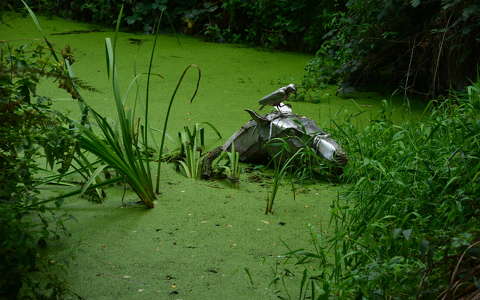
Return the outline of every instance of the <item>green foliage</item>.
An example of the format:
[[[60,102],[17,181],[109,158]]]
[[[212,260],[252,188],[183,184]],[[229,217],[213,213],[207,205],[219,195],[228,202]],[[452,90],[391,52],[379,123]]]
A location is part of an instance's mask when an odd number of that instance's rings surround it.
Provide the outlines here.
[[[273,139],[266,145],[276,153],[272,158],[274,165],[278,163],[282,164],[287,160],[294,157],[291,163],[293,167],[289,167],[288,172],[292,175],[296,182],[303,182],[314,179],[331,180],[335,181],[338,180],[337,175],[342,174],[341,167],[338,163],[329,161],[319,154],[317,152],[313,146],[312,148],[314,136],[312,136],[307,133],[305,128],[299,123],[300,128],[304,132],[300,137],[299,135],[287,136]],[[299,147],[301,151],[297,151]]]
[[[442,102],[431,102],[429,115],[423,120],[396,124],[391,120],[389,107],[386,102],[380,115],[363,129],[354,128],[349,121],[339,125],[336,135],[344,137],[342,143],[350,157],[343,179],[351,185],[344,195],[332,203],[331,235],[315,238],[315,251],[307,252],[295,251],[289,254],[297,257],[301,262],[315,266],[315,273],[309,267],[301,288],[301,300],[323,289],[323,296],[349,299],[362,297],[399,299],[422,298],[430,299],[440,295],[450,299],[468,296],[474,290],[479,273],[479,222],[480,208],[479,204],[480,186],[478,179],[480,175],[480,82],[467,88],[468,93]]]
[[[125,180],[148,208],[153,208],[156,195],[159,191],[160,167],[161,159],[159,159],[157,171],[157,184],[155,192],[152,171],[150,165],[149,148],[148,137],[150,130],[148,123],[149,99],[149,88],[153,58],[157,39],[155,35],[147,77],[147,83],[145,99],[145,111],[143,131],[141,136],[137,125],[141,120],[135,116],[136,102],[133,109],[127,109],[125,104],[127,99],[121,95],[116,68],[116,59],[115,54],[116,36],[118,32],[122,15],[122,8],[118,16],[115,37],[113,41],[108,37],[105,42],[107,58],[107,74],[111,80],[118,120],[118,127],[110,124],[107,119],[96,112],[86,104],[78,91],[78,81],[73,76],[70,60],[64,57],[63,67],[66,73],[67,82],[73,97],[79,100],[83,115],[80,125],[81,131],[78,139],[80,147],[96,155],[104,164],[95,170],[89,171],[87,181],[83,188],[79,191],[74,191],[66,195],[72,195],[85,192],[98,175],[107,165],[113,167]],[[196,65],[189,65],[184,70],[172,94],[166,114],[159,154],[160,158],[162,157],[164,141],[170,112],[173,101],[187,71],[191,68],[196,68],[198,72],[198,78],[195,90],[190,100],[192,102],[198,90],[200,78],[200,71]],[[36,16],[30,8],[24,3],[32,19],[43,36],[45,42],[48,46],[53,57],[59,62],[58,58],[51,44],[43,32]],[[101,134],[99,136],[93,129],[87,119],[88,111],[92,112]],[[132,79],[129,89],[135,84],[141,73]],[[92,167],[88,160],[84,159],[85,167]],[[156,34],[161,20],[161,16],[157,20]],[[98,182],[92,188],[98,187],[104,184]],[[117,181],[116,177],[104,183]],[[65,197],[65,195],[56,199]]]
[[[343,0],[330,1],[298,0],[293,1],[253,0],[227,0],[223,1],[193,0],[157,0],[153,1],[137,0],[126,0],[119,3],[108,0],[78,0],[72,1],[32,0],[28,2],[38,11],[64,16],[84,21],[111,24],[123,5],[129,29],[153,33],[156,17],[166,11],[167,17],[159,26],[164,29],[199,35],[211,41],[222,42],[244,43],[271,48],[316,52],[316,57],[307,65],[303,86],[307,90],[342,81],[349,85],[381,85],[401,89],[405,92],[432,97],[451,89],[463,89],[476,74],[476,68],[480,61],[477,54],[479,47],[478,34],[480,30],[480,5],[474,0],[459,1],[455,0],[434,1],[414,0],[410,1],[390,0],[347,1]],[[0,7],[0,11],[15,8],[14,4]]]
[[[116,69],[115,45],[116,39],[112,41],[108,37],[105,42],[107,57],[107,63],[108,73],[111,80],[114,93],[114,98],[117,115],[118,129],[110,124],[104,117],[92,110],[97,124],[102,135],[98,135],[91,127],[82,127],[82,134],[79,138],[80,146],[84,149],[94,154],[110,166],[119,172],[145,205],[149,208],[153,208],[155,197],[153,181],[149,164],[149,158],[145,156],[139,142],[135,115],[133,109],[127,109],[125,105],[126,99],[121,96],[118,81],[118,75]],[[148,107],[144,110],[148,113]],[[148,148],[148,142],[144,145]],[[145,105],[148,106],[148,99]]]
[[[274,170],[272,186],[272,190],[268,193],[265,214],[273,213],[273,205],[281,182],[286,175],[290,175],[290,179],[292,184],[292,190],[295,196],[294,183],[303,182],[307,180],[312,180],[317,178],[328,179],[336,179],[338,169],[343,167],[337,165],[333,162],[329,162],[319,155],[313,147],[311,147],[312,137],[305,133],[303,138],[296,136],[287,136],[270,140],[266,147],[274,149],[275,153],[271,160]],[[291,147],[292,139],[294,139],[296,145],[303,145],[300,147]]]
[[[260,45],[271,48],[279,48],[312,51],[317,49],[322,40],[322,36],[326,33],[323,25],[328,17],[328,12],[336,7],[338,1],[248,1],[230,0],[224,2],[221,7],[206,22],[204,34],[217,41],[244,42],[255,45]]]
[[[168,156],[167,160],[172,161],[177,164],[177,168],[188,178],[200,179],[203,175],[205,160],[211,153],[206,152],[205,137],[205,128],[200,125],[208,125],[216,134],[219,140],[221,137],[220,132],[210,123],[204,122],[195,124],[192,129],[186,126],[182,131],[178,133],[178,141],[179,147]],[[240,178],[241,170],[239,163],[239,155],[232,146],[231,152],[225,151],[220,153],[211,163],[210,169],[214,177],[227,177],[232,183],[238,183]]]
[[[126,17],[126,24],[139,26],[143,25],[143,32],[152,32],[154,28],[153,20],[155,15],[160,15],[167,7],[168,0],[156,0],[154,1],[139,1],[135,3],[132,7],[131,14]],[[99,8],[98,11],[102,11]]]
[[[192,130],[186,125],[182,131],[178,133],[178,148],[170,153],[167,158],[168,161],[172,161],[177,164],[177,169],[180,169],[185,176],[189,178],[200,179],[202,175],[202,171],[204,160],[206,154],[205,135],[205,128],[201,125],[207,125],[214,131],[220,140],[221,135],[214,125],[208,122],[204,122],[200,123],[194,123]]]
[[[327,33],[323,36],[323,42],[319,44],[319,48],[316,53],[315,57],[310,60],[305,67],[304,77],[302,81],[302,86],[306,91],[314,89],[323,88],[325,84],[338,84],[346,75],[347,70],[341,67],[352,60],[352,50],[350,46],[351,41],[343,31],[343,28],[348,27],[347,17],[345,12],[339,10],[329,14],[330,19],[324,23],[324,28]]]
[[[289,169],[290,169],[294,166],[292,163],[297,155],[301,152],[303,148],[298,149],[290,158],[286,159],[287,154],[289,150],[288,142],[282,139],[278,138],[279,139],[272,139],[272,144],[279,141],[282,145],[282,150],[280,150],[276,156],[272,157],[272,161],[274,164],[274,172],[272,186],[272,191],[267,194],[267,199],[266,203],[265,214],[273,214],[273,206],[278,190],[280,184]]]
[[[238,183],[240,179],[241,170],[239,162],[239,157],[240,159],[239,153],[235,151],[234,142],[232,144],[230,152],[226,151],[222,152],[222,153],[214,164],[216,165],[216,167],[223,170],[230,181],[234,183]]]
[[[479,45],[478,34],[479,30],[480,6],[475,0],[459,1],[455,0],[431,1],[367,0],[369,1],[347,1],[344,12],[333,13],[328,27],[330,31],[325,37],[328,41],[324,42],[318,55],[309,65],[308,82],[317,81],[328,82],[339,77],[346,83],[353,85],[386,85],[396,88],[403,89],[405,93],[410,93],[432,97],[446,92],[451,88],[461,90],[468,84],[468,80],[475,78],[477,67],[480,61],[477,53]],[[323,63],[327,61],[333,62],[336,67],[334,72]]]
[[[58,72],[57,65],[45,58],[43,46],[31,47],[23,46],[13,49],[3,44],[0,51],[0,117],[2,124],[0,131],[0,203],[0,271],[2,275],[0,281],[0,297],[15,298],[23,284],[23,292],[38,297],[49,295],[54,299],[63,293],[60,280],[54,276],[47,276],[48,285],[41,287],[38,281],[30,277],[30,273],[39,270],[47,274],[49,269],[38,262],[39,246],[45,246],[48,238],[57,237],[64,231],[62,218],[55,215],[39,198],[39,187],[43,182],[38,178],[39,173],[45,170],[41,162],[52,168],[57,168],[58,172],[63,173],[70,167],[70,151],[75,145],[75,134],[67,125],[65,117],[51,108],[52,100],[35,94],[36,86],[41,77],[53,77],[62,82],[63,78]]]
[[[189,178],[199,179],[201,177],[202,163],[202,159],[204,155],[205,147],[205,143],[204,128],[200,127],[200,123],[196,123],[192,130],[185,126],[183,131],[178,133],[179,142],[180,146],[180,150],[178,163],[185,176]]]

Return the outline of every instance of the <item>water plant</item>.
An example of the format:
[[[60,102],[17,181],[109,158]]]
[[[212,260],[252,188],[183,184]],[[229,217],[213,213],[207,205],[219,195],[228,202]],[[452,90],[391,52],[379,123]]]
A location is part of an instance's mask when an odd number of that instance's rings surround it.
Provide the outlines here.
[[[217,160],[215,164],[216,167],[224,171],[226,176],[230,181],[234,183],[238,183],[240,179],[241,170],[239,160],[239,153],[235,151],[234,143],[232,143],[231,150],[222,152],[222,153]],[[223,159],[227,162],[221,163]]]
[[[116,36],[113,40],[106,38],[105,43],[107,58],[107,68],[114,93],[114,98],[118,121],[119,130],[113,126],[102,116],[92,109],[93,116],[102,135],[98,135],[91,127],[83,127],[81,136],[79,138],[81,147],[89,151],[120,172],[126,181],[148,208],[153,208],[156,196],[154,192],[153,182],[149,162],[149,158],[145,156],[140,146],[136,124],[137,120],[133,111],[125,106],[125,99],[120,92],[116,67],[115,52]],[[148,93],[147,96],[145,115],[145,120],[148,120]],[[121,15],[120,13],[117,23],[117,33],[120,22]],[[144,138],[144,142],[148,147],[148,141],[145,133]],[[152,50],[152,52],[155,48],[155,42]],[[147,76],[150,77],[150,71]]]
[[[163,160],[163,154],[167,127],[172,105],[178,91],[188,70],[192,69],[192,68],[197,70],[197,75],[198,75],[195,89],[190,99],[190,104],[194,100],[196,95],[198,91],[201,78],[201,70],[197,65],[191,64],[186,67],[182,73],[171,96],[165,117],[162,135],[158,159],[157,176],[156,187],[155,189],[156,193],[159,193],[159,189],[161,164]]]
[[[191,130],[187,125],[178,134],[178,148],[170,153],[167,160],[174,161],[182,171],[185,176],[191,178],[199,179],[202,174],[203,159],[206,154],[205,152],[206,148],[205,139],[205,128],[201,125],[206,125],[214,131],[220,140],[221,135],[215,126],[208,122],[202,122],[200,123],[195,123]]]
[[[111,79],[120,130],[114,129],[106,119],[92,109],[97,124],[101,130],[103,136],[99,136],[90,128],[84,127],[80,138],[81,146],[96,155],[121,173],[126,181],[148,208],[153,208],[156,195],[159,191],[160,170],[167,127],[173,101],[187,71],[191,68],[196,68],[198,72],[198,78],[195,90],[190,100],[193,101],[198,90],[201,76],[200,69],[195,65],[190,65],[185,68],[179,80],[171,97],[165,118],[158,159],[156,187],[154,191],[154,181],[150,164],[150,158],[145,156],[143,149],[153,148],[149,145],[148,138],[150,128],[148,123],[149,101],[149,86],[155,48],[158,34],[155,34],[147,76],[147,83],[145,101],[144,127],[141,142],[138,138],[139,133],[136,128],[137,120],[134,110],[126,107],[126,98],[121,96],[116,70],[115,55],[116,34],[114,40],[106,38],[107,66],[108,74]],[[121,16],[121,11],[117,21],[116,33],[118,32]],[[138,74],[132,81],[130,86],[139,78]],[[158,32],[159,19],[156,27]]]
[[[200,1],[189,0],[175,1],[161,0],[149,1],[145,0],[127,1],[119,3],[107,0],[66,2],[58,3],[53,0],[44,0],[40,2],[31,2],[32,7],[44,14],[59,16],[91,23],[111,25],[122,6],[126,17],[126,25],[129,29],[149,33],[154,33],[156,17],[164,11],[168,12],[166,20],[162,25],[163,30],[181,31],[188,34],[203,35],[208,39],[220,42],[243,42],[270,47],[286,48],[314,52],[323,39],[323,35],[327,33],[325,23],[331,20],[329,12],[344,2],[321,1],[308,3],[298,0],[288,2],[259,2],[252,0],[245,1],[227,0],[221,3],[209,1]],[[0,3],[0,12],[14,9],[19,5],[14,2]]]
[[[180,157],[183,157],[178,162],[178,163],[186,177],[197,179],[199,179],[201,175],[201,171],[202,167],[201,163],[204,152],[205,143],[204,128],[200,128],[198,122],[194,127],[192,131],[187,127],[184,127],[184,130],[178,133],[178,137],[180,145]]]
[[[132,79],[125,95],[121,94],[116,65],[116,43],[123,10],[122,6],[117,19],[114,39],[106,38],[105,42],[107,69],[107,74],[111,82],[117,115],[117,127],[111,124],[85,102],[78,91],[73,70],[68,60],[64,59],[64,66],[69,79],[68,83],[76,99],[80,100],[81,107],[85,114],[80,125],[81,133],[78,139],[80,147],[94,154],[104,162],[118,171],[147,207],[153,209],[156,196],[159,192],[160,171],[167,127],[172,105],[178,91],[188,70],[195,69],[199,72],[195,89],[190,99],[191,103],[197,94],[201,77],[201,72],[197,65],[188,65],[181,75],[171,96],[165,117],[158,159],[156,185],[155,190],[150,161],[150,157],[146,156],[145,150],[154,148],[149,144],[148,137],[151,129],[148,122],[149,108],[149,88],[154,55],[156,47],[159,26],[163,12],[159,17],[156,24],[154,41],[151,52],[149,66],[147,74],[138,74]],[[146,75],[147,81],[145,100],[143,129],[140,133],[137,125],[141,120],[136,115],[137,97],[132,109],[126,106],[128,92],[141,75]],[[32,10],[24,3],[34,22],[41,33],[54,58],[59,61],[53,47],[42,30],[38,20]],[[101,132],[100,136],[86,120],[88,111],[92,112],[95,122]],[[97,170],[91,171],[91,176],[97,176]]]

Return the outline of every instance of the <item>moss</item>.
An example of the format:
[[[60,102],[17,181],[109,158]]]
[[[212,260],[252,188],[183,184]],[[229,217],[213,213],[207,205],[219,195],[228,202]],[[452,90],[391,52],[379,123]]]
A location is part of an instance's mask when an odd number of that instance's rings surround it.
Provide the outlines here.
[[[109,188],[107,201],[100,205],[91,204],[81,199],[68,199],[63,209],[77,218],[68,225],[73,238],[57,242],[45,255],[58,262],[74,252],[76,257],[69,266],[69,281],[74,291],[87,299],[262,299],[276,299],[276,286],[269,286],[278,256],[286,252],[283,241],[295,249],[307,246],[309,238],[307,224],[324,228],[328,219],[328,207],[340,188],[326,184],[318,184],[302,188],[295,201],[288,187],[281,188],[275,206],[275,216],[263,215],[267,188],[260,183],[249,183],[243,178],[238,189],[232,189],[217,182],[204,182],[185,179],[166,166],[162,179],[162,193],[154,210],[133,207],[121,208],[122,187]],[[285,84],[301,81],[304,66],[310,57],[302,54],[264,51],[235,45],[206,43],[190,37],[161,35],[152,71],[162,75],[164,79],[155,78],[152,85],[151,126],[160,130],[168,99],[183,68],[192,63],[199,65],[203,73],[201,89],[195,102],[187,105],[188,94],[193,90],[194,80],[187,80],[173,111],[169,132],[172,136],[185,125],[207,120],[217,127],[226,139],[249,119],[245,108],[258,109],[258,99]],[[112,32],[96,32],[49,36],[59,50],[66,44],[72,48],[76,61],[73,66],[77,76],[102,92],[83,92],[84,98],[101,113],[113,116],[111,88],[106,77],[103,42],[105,37],[113,36]],[[328,126],[331,119],[350,112],[373,111],[379,104],[378,98],[342,99],[330,94],[318,103],[293,102],[295,112],[306,115],[318,121],[321,126]],[[145,72],[153,36],[119,33],[118,70],[126,90],[136,64],[136,73]],[[4,18],[8,25],[0,24],[3,39],[13,43],[26,43],[39,36],[30,20],[10,15]],[[74,117],[78,115],[78,105],[52,82],[42,82],[37,93],[54,98],[56,107]],[[98,28],[85,24],[71,22],[56,18],[39,18],[47,33]],[[136,201],[135,194],[127,192],[126,201]],[[255,287],[251,287],[245,268],[250,271]],[[295,285],[301,278],[293,278],[287,285]]]

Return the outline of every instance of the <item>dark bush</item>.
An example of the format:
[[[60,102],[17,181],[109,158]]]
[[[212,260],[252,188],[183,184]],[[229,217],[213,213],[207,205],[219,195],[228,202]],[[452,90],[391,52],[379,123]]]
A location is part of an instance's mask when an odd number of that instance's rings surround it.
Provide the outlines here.
[[[39,185],[42,183],[38,175],[46,161],[52,168],[59,166],[60,171],[68,169],[69,152],[76,138],[65,124],[64,117],[52,109],[50,99],[36,95],[35,88],[41,77],[59,76],[56,70],[57,66],[44,57],[42,47],[33,48],[23,47],[13,49],[7,46],[0,48],[0,117],[2,121],[0,128],[0,199],[0,273],[0,298],[15,299],[22,287],[25,294],[41,297],[48,295],[54,299],[61,296],[62,291],[61,282],[56,276],[49,276],[45,285],[31,278],[30,274],[37,271],[48,272],[38,259],[40,248],[46,246],[48,239],[59,236],[64,231],[62,217],[57,216],[39,197]]]
[[[245,43],[271,48],[311,52],[317,52],[317,57],[308,64],[304,85],[308,88],[317,87],[323,83],[335,83],[341,81],[346,85],[360,86],[364,85],[383,86],[404,89],[407,93],[433,97],[450,89],[462,89],[475,77],[480,59],[477,54],[480,49],[480,5],[474,0],[381,0],[351,1],[341,0],[331,1],[297,0],[293,1],[281,0],[210,0],[157,0],[153,1],[135,0],[114,1],[110,0],[75,0],[71,1],[29,0],[29,4],[35,11],[90,22],[112,25],[122,5],[126,19],[125,29],[148,32],[152,32],[154,23],[164,9],[166,15],[162,21],[161,29],[199,35],[211,41]],[[20,2],[5,2],[0,5],[0,10],[21,9]]]
[[[332,10],[342,7],[344,0],[328,1],[300,0],[292,1],[282,0],[278,1],[270,0],[227,0],[223,1],[217,0],[208,1],[202,0],[157,0],[153,1],[135,0],[116,1],[108,0],[79,0],[67,1],[39,0],[26,1],[33,10],[42,14],[61,16],[82,21],[112,25],[123,4],[126,23],[123,28],[137,31],[152,32],[154,23],[164,9],[166,15],[163,19],[161,27],[165,30],[173,29],[180,32],[204,36],[210,40],[220,42],[240,42],[272,48],[315,52],[321,44],[326,30],[326,25],[330,20]],[[0,5],[0,10],[13,9],[23,9],[21,2]]]
[[[347,1],[345,13],[337,12],[332,19],[333,25],[329,34],[330,40],[323,44],[318,56],[323,59],[312,61],[311,65],[319,65],[316,72],[307,77],[321,80],[325,77],[337,76],[347,84],[356,86],[367,85],[378,86],[383,85],[403,89],[408,93],[431,97],[447,92],[450,88],[461,90],[476,77],[479,61],[480,40],[478,38],[480,31],[480,5],[478,1],[438,0],[431,1],[417,0],[408,1],[398,0],[370,0],[366,1]],[[335,72],[322,68],[325,57],[334,62],[337,67]]]

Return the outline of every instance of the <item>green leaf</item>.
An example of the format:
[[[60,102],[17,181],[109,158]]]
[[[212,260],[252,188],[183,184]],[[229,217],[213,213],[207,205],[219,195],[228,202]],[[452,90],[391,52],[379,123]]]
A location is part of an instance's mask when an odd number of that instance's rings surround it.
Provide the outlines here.
[[[89,179],[82,187],[81,191],[81,195],[83,195],[95,180],[100,173],[109,165],[105,164],[103,165],[102,165],[95,170]]]
[[[411,0],[411,6],[415,8],[419,6],[421,4],[421,0]]]

